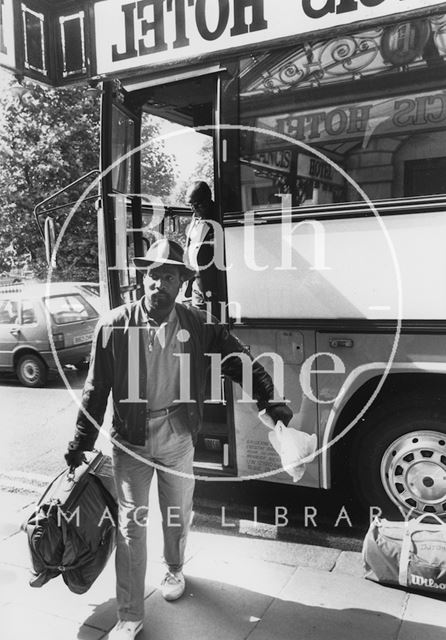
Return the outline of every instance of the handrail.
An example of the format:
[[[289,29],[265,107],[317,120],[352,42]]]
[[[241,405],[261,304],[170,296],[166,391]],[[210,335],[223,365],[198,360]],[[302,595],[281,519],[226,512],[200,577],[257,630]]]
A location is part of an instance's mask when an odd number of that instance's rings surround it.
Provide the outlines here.
[[[50,202],[66,191],[94,175],[99,175],[100,173],[99,169],[95,169],[77,179],[63,188],[54,193],[43,200],[36,205],[33,210],[33,214],[40,234],[43,240],[45,240],[45,236],[38,216],[53,211],[58,210],[65,207],[74,205],[74,202],[47,209],[42,212],[38,213],[38,209]],[[90,196],[84,199],[87,200],[95,199],[98,197],[96,196]]]

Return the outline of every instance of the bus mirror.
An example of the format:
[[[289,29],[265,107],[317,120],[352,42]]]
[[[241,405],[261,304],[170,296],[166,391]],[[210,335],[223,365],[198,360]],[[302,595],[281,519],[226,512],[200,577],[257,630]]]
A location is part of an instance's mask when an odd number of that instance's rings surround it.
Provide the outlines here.
[[[48,266],[56,267],[56,259],[52,256],[55,243],[55,232],[54,221],[51,217],[46,217],[44,225],[44,231],[45,253]]]
[[[167,226],[167,232],[171,234],[176,232],[177,228],[177,221],[175,216],[169,216],[167,219],[167,223],[166,228]]]

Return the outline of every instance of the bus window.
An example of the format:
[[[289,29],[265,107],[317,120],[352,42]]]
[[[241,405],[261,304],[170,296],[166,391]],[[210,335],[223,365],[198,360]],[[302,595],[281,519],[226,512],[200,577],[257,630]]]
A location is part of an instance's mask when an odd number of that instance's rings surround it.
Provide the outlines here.
[[[187,126],[163,116],[154,115],[152,105],[150,113],[143,113],[141,142],[143,146],[142,155],[141,182],[142,192],[158,197],[164,206],[175,207],[187,207],[185,194],[190,181],[196,179],[204,179],[213,187],[213,147],[212,130],[204,132],[195,130],[193,126]],[[151,139],[150,146],[145,153],[144,144]]]
[[[124,111],[114,104],[112,106],[112,129],[113,133],[112,142],[112,160],[113,162],[124,157],[112,170],[112,186],[113,190],[121,193],[132,193],[132,187],[133,155],[126,159],[124,155],[131,151],[135,144],[135,125],[134,120],[128,117]]]
[[[440,30],[445,21],[436,17],[426,26],[426,20],[403,23],[390,28],[380,27],[355,34],[345,39],[336,38],[242,59],[240,65],[240,122],[245,128],[241,136],[240,169],[243,209],[279,208],[282,194],[291,194],[293,207],[362,201],[361,189],[374,201],[418,195],[426,196],[446,192],[444,177],[444,144],[446,136],[446,96],[443,90],[428,88],[414,92],[411,84],[404,89],[404,73],[427,67],[431,71],[440,68],[446,53],[446,46]],[[396,58],[401,38],[410,36],[416,31],[418,47],[403,66]],[[344,170],[352,180],[347,180],[337,167]],[[426,45],[428,36],[433,40],[430,46]]]
[[[140,99],[143,110],[142,133],[142,145],[150,137],[155,137],[154,145],[162,145],[174,170],[175,179],[168,182],[153,181],[153,170],[144,167],[144,155],[142,159],[142,191],[160,196],[165,205],[176,207],[186,207],[185,192],[191,179],[205,179],[213,189],[214,147],[213,143],[214,107],[216,92],[216,82],[214,77],[203,76],[189,80],[142,89]]]
[[[405,182],[405,195],[410,196],[437,194],[446,193],[446,156],[434,158],[426,158],[406,161],[404,170]]]
[[[199,77],[191,80],[141,89],[139,99],[142,105],[141,151],[141,190],[143,194],[142,219],[143,236],[146,246],[162,235],[175,240],[185,247],[188,226],[191,218],[191,212],[186,202],[186,191],[192,180],[206,180],[213,190],[214,172],[213,126],[214,120],[215,78]]]

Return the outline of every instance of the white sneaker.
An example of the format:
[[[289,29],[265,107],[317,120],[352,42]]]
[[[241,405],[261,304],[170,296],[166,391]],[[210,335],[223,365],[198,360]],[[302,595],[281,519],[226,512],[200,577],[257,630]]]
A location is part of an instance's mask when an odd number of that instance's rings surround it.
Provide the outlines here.
[[[183,594],[185,590],[185,579],[183,573],[180,571],[176,572],[172,572],[168,571],[165,576],[161,584],[161,589],[163,597],[168,601],[173,601],[179,599]]]
[[[118,621],[116,625],[113,628],[108,636],[109,640],[134,640],[137,634],[142,630],[143,626],[143,621],[127,621]]]

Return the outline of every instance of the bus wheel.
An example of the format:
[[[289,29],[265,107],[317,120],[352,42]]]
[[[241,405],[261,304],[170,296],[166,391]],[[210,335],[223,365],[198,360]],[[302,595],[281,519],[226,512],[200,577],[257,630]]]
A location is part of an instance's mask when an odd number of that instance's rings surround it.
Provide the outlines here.
[[[37,355],[29,353],[22,356],[18,361],[16,368],[16,374],[22,384],[28,387],[42,387],[46,384],[48,371],[46,366],[42,359]]]
[[[413,515],[434,513],[440,516],[446,516],[446,407],[435,402],[427,403],[425,399],[422,405],[401,406],[399,412],[386,416],[383,407],[370,414],[366,421],[367,430],[358,435],[352,453],[352,460],[357,481],[357,489],[362,503],[371,507],[379,507],[386,517],[400,517],[408,512]]]

